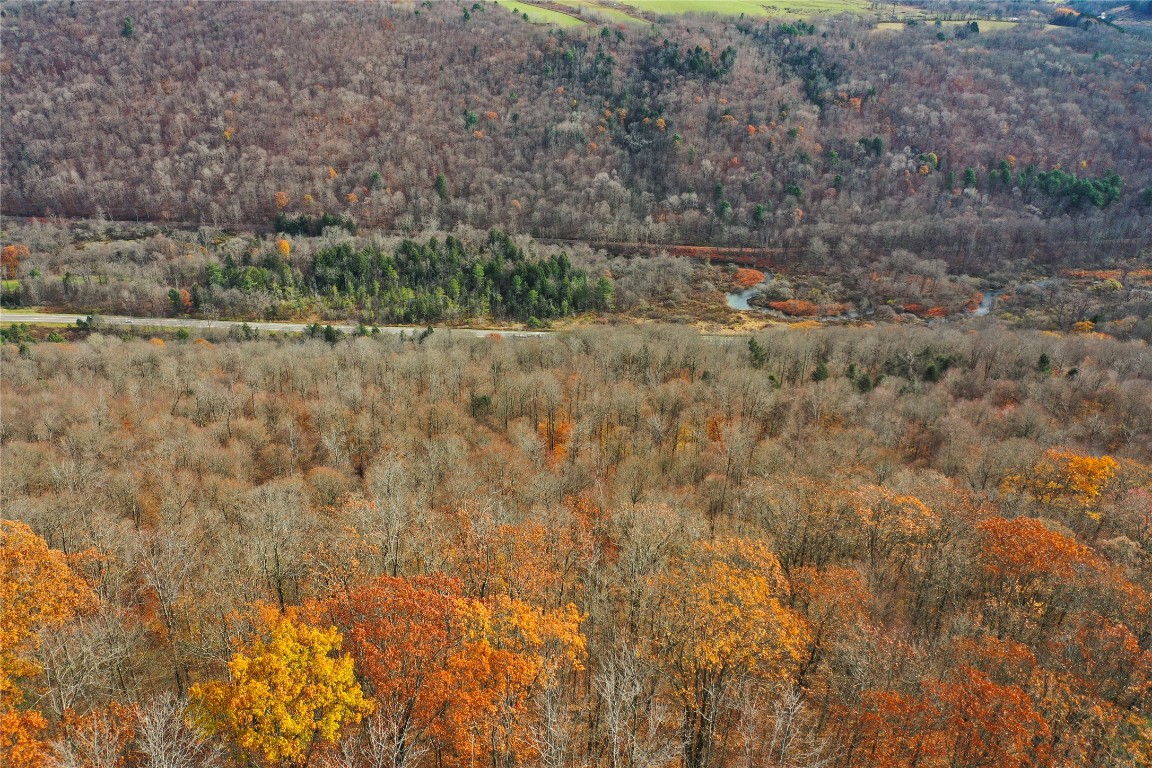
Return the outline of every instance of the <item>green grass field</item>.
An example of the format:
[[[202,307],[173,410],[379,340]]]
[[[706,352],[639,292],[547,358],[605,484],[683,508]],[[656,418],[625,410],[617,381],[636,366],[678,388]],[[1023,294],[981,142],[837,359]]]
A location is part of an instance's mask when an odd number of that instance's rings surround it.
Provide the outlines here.
[[[735,16],[743,14],[747,16],[765,16],[769,14],[761,4],[750,0],[626,0],[625,4],[640,10],[663,15],[671,15],[687,13],[712,13]]]
[[[818,14],[863,13],[872,10],[872,3],[867,0],[762,0],[761,4],[768,8],[772,15],[784,15],[805,16]]]
[[[1008,29],[1012,29],[1018,26],[1018,22],[1014,22],[991,20],[977,20],[981,32],[994,31],[998,31]],[[966,21],[942,21],[942,26],[947,27],[951,26],[953,27],[969,23]],[[934,22],[927,22],[929,26],[934,25]]]
[[[871,9],[871,3],[866,0],[621,0],[626,4],[641,10],[662,14],[697,13],[713,13],[732,16],[744,15],[757,17],[778,16],[790,16],[797,17],[828,13],[865,12]]]
[[[592,0],[552,0],[558,4],[573,8],[574,10],[587,9],[591,12],[587,19],[609,23],[641,24],[646,23],[644,19],[632,16],[616,8],[609,7]]]
[[[804,17],[818,14],[863,13],[872,9],[870,0],[618,0],[619,8],[611,7],[598,0],[551,0],[556,4],[572,8],[575,14],[582,9],[589,9],[588,21],[599,21],[611,23],[643,23],[642,19],[636,18],[620,8],[631,8],[638,12],[648,12],[660,15],[671,15],[691,13],[754,17]],[[526,2],[503,3],[505,8],[520,16],[526,14],[530,22],[555,24],[564,27],[577,27],[587,23],[579,18]]]
[[[991,32],[1012,29],[1018,26],[1018,22],[1013,22],[989,20],[977,20],[981,32]],[[902,22],[879,22],[874,31],[903,31],[908,27]],[[941,21],[941,28],[946,29],[968,24],[968,21]],[[924,20],[921,25],[935,29],[935,22],[931,20]]]
[[[503,6],[520,16],[527,15],[529,21],[533,23],[540,23],[553,24],[563,27],[578,27],[586,25],[580,19],[555,11],[526,3],[521,1],[520,3],[510,3]]]

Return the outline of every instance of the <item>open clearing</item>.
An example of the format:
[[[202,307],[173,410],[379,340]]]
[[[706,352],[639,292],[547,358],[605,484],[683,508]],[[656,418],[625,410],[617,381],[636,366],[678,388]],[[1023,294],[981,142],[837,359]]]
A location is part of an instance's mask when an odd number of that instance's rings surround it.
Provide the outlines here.
[[[588,15],[582,17],[589,21],[595,21],[613,23],[636,24],[643,24],[648,23],[645,19],[633,16],[619,9],[599,3],[594,0],[552,0],[556,4],[572,8],[579,13],[583,12]]]
[[[874,10],[871,3],[864,0],[763,0],[760,4],[766,7],[772,15],[806,16],[817,14],[855,13],[862,13]]]
[[[553,5],[571,8],[574,15],[570,16],[551,8],[526,2],[504,5],[518,15],[527,14],[529,21],[536,23],[552,23],[567,27],[578,26],[587,22],[630,23],[641,23],[645,20],[629,13],[630,8],[636,13],[644,12],[666,15],[693,13],[740,17],[804,17],[818,14],[861,13],[873,10],[870,0],[623,0],[610,4],[597,0],[551,0]],[[586,21],[575,16],[587,12]]]
[[[504,6],[518,15],[526,14],[532,23],[550,23],[565,27],[575,27],[588,23],[631,24],[646,23],[639,13],[670,15],[693,13],[753,17],[806,17],[819,14],[862,13],[878,11],[869,0],[620,0],[610,3],[603,0],[550,0],[551,8],[525,1]],[[898,16],[931,26],[935,21],[931,14],[919,9],[888,5],[883,11],[895,11]],[[999,31],[1016,27],[1018,22],[993,20],[978,20],[982,31]],[[906,28],[904,21],[886,21],[878,23],[875,31],[901,31]],[[965,20],[943,20],[941,27],[955,27],[969,22]],[[555,10],[557,6],[571,9],[571,15]]]
[[[721,15],[766,17],[771,16],[791,16],[796,17],[827,13],[841,13],[846,12],[861,13],[871,10],[871,3],[865,0],[658,0],[623,0],[625,4],[641,10],[662,14],[699,13],[713,13]]]
[[[1018,26],[1019,22],[977,19],[977,22],[981,32],[991,32],[1012,29]],[[876,26],[874,31],[903,31],[909,27],[903,22],[880,22]],[[941,22],[941,28],[953,28],[971,23],[967,20],[945,20]],[[935,28],[935,20],[921,20],[919,25]]]
[[[564,27],[578,27],[586,24],[574,16],[524,2],[506,5],[513,13],[522,16],[526,16],[531,23],[546,23]]]
[[[625,4],[639,10],[664,15],[671,15],[689,13],[710,13],[729,16],[767,16],[768,12],[760,3],[749,0],[717,0],[711,3],[707,0],[627,0]]]

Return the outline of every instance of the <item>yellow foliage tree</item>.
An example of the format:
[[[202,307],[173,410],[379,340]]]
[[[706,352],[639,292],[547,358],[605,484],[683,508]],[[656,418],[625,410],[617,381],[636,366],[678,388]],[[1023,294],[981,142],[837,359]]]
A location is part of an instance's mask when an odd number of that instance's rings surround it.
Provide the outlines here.
[[[343,637],[333,628],[322,630],[297,619],[293,613],[282,617],[270,608],[264,608],[260,618],[260,635],[235,653],[229,665],[230,680],[195,685],[191,691],[200,724],[210,733],[225,733],[246,756],[269,765],[305,766],[309,763],[318,742],[335,743],[343,725],[356,723],[373,709],[355,678],[351,656],[338,653]]]
[[[739,538],[697,543],[683,560],[653,581],[659,599],[654,650],[658,662],[675,685],[674,695],[684,709],[684,757],[687,768],[701,768],[708,763],[716,736],[727,728],[722,702],[739,678],[781,683],[798,671],[810,636],[804,619],[782,604],[790,590],[777,558],[764,543]]]
[[[1003,482],[1003,489],[1008,492],[1026,495],[1038,503],[1049,507],[1068,508],[1082,511],[1093,519],[1100,519],[1096,507],[1103,491],[1116,475],[1119,465],[1111,456],[1094,457],[1081,455],[1071,452],[1049,449],[1028,472],[1009,474]]]
[[[899,562],[911,547],[925,542],[927,536],[939,526],[939,519],[931,509],[915,496],[898,494],[887,488],[876,486],[866,486],[854,495],[852,511],[859,530],[866,540],[870,564],[875,569],[892,558]],[[899,557],[894,557],[900,550],[904,550]]]
[[[281,257],[288,258],[291,252],[291,243],[286,239],[279,239],[276,244],[277,250]]]

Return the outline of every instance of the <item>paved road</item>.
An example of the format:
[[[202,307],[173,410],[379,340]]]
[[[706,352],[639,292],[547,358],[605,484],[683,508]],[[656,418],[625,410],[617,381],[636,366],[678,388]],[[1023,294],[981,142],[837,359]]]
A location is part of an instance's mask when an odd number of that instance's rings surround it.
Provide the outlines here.
[[[149,318],[100,315],[99,323],[111,326],[135,326],[145,328],[184,328],[206,330],[226,330],[244,325],[242,322],[180,318]],[[53,324],[74,325],[78,319],[86,319],[88,315],[0,311],[0,323]],[[539,337],[550,335],[550,331],[508,330],[473,328],[436,328],[437,331],[447,331],[478,336],[485,336],[495,333],[512,338]],[[249,328],[271,332],[305,332],[309,325],[299,323],[248,322]],[[416,327],[386,326],[378,328],[380,332],[389,334],[418,333],[424,328]],[[354,325],[332,325],[345,333],[354,333],[359,327]]]

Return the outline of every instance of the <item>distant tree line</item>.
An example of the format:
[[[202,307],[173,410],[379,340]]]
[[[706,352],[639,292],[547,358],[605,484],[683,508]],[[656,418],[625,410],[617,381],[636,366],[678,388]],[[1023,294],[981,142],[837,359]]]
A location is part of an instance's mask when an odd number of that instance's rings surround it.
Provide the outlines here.
[[[304,214],[293,216],[281,212],[276,215],[274,222],[274,228],[276,232],[294,235],[319,236],[327,227],[337,227],[345,230],[352,234],[356,233],[356,224],[348,215],[339,216],[325,212],[315,217],[310,217]]]

